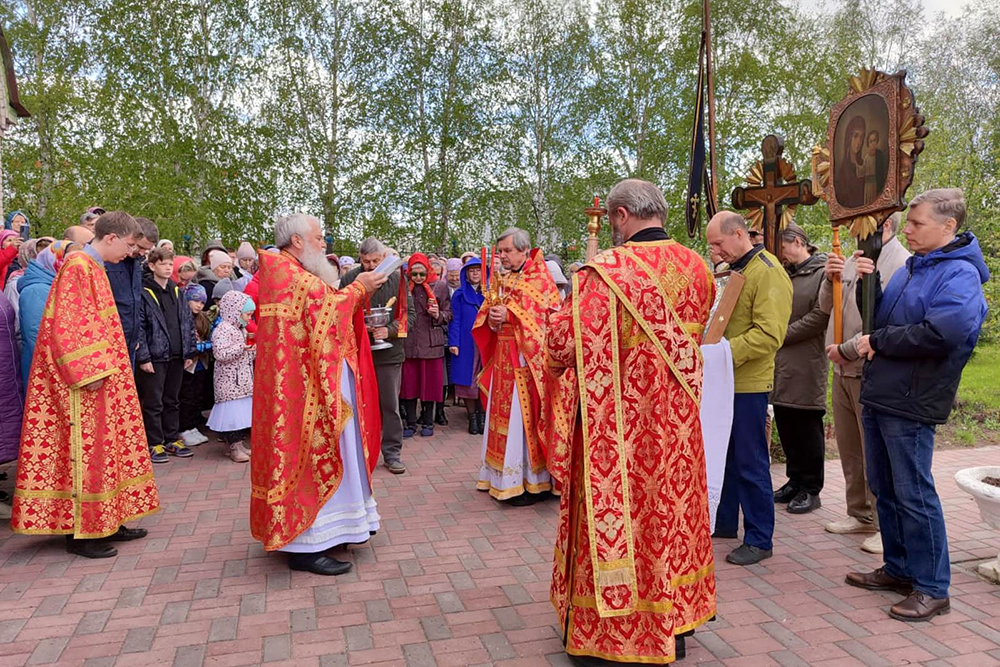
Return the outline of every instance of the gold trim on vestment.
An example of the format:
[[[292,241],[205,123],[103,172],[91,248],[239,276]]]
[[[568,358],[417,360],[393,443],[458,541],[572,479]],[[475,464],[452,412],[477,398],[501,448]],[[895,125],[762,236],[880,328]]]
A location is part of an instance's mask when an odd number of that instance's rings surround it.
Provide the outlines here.
[[[569,646],[569,641],[572,636],[572,630],[574,626],[574,611],[572,603],[568,613],[567,623],[566,650],[567,654],[575,656],[593,657],[614,662],[625,662],[645,664],[670,664],[676,660],[676,653],[668,656],[653,656],[612,654],[586,649],[574,649]],[[677,636],[703,625],[717,614],[714,605],[711,610],[701,618],[685,626],[672,628],[675,640]],[[648,614],[657,612],[644,612]]]
[[[492,485],[492,482],[488,480],[479,480],[477,483],[477,490],[484,491],[488,491],[490,496],[501,501],[522,495],[526,492],[535,494],[542,493],[546,491],[554,491],[551,482],[543,482],[538,484],[534,484],[524,481],[519,485],[505,489],[498,489]]]
[[[111,306],[100,311],[99,310],[98,317],[104,318],[117,313],[117,306]]]
[[[683,274],[678,272],[676,267],[671,260],[667,259],[667,263],[671,271],[675,276],[679,275],[685,279],[681,288],[677,290],[677,294],[669,294],[660,280],[653,280],[664,299],[666,307],[673,316],[675,324],[679,325],[688,335],[690,341],[694,347],[696,353],[700,361],[703,361],[699,340],[694,338],[677,312],[674,307],[677,297],[681,290],[689,286],[691,281]],[[651,278],[656,275],[654,269],[644,260],[633,252],[626,250],[627,254],[632,257]]]
[[[35,528],[29,529],[21,529],[11,528],[12,532],[16,534],[29,535],[71,535],[76,539],[100,539],[114,534],[118,532],[119,527],[129,522],[136,521],[160,511],[162,507],[157,507],[153,509],[123,518],[120,522],[119,526],[104,532],[96,533],[76,533],[75,530]]]
[[[110,345],[109,341],[98,341],[89,345],[80,348],[72,352],[67,353],[56,360],[57,366],[63,366],[73,362],[91,354],[108,349]]]
[[[71,386],[71,389],[80,389],[96,382],[107,378],[117,373],[119,369],[115,368],[112,368],[105,371],[103,371],[87,378]]]
[[[643,329],[652,344],[678,380],[684,390],[694,401],[696,405],[700,407],[700,400],[686,379],[676,366],[650,326],[640,314],[637,309],[627,298],[624,293],[601,266],[589,265],[603,279],[605,283],[619,298],[631,312],[634,319]],[[695,342],[694,346],[697,353],[701,359],[700,347]],[[676,318],[676,313],[670,311]]]
[[[104,502],[115,496],[128,487],[141,484],[153,479],[153,472],[151,471],[140,476],[122,481],[116,488],[98,493],[85,493],[79,494],[80,502]],[[14,493],[15,496],[28,499],[72,499],[76,497],[73,491],[42,489],[33,490],[17,488]]]

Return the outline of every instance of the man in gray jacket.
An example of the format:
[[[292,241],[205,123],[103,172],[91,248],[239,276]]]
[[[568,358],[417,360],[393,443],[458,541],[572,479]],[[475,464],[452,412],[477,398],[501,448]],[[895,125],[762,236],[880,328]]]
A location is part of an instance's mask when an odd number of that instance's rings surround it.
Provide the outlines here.
[[[858,279],[855,256],[845,259],[830,254],[826,264],[825,275],[819,295],[821,308],[829,314],[833,306],[832,279],[840,274],[842,280],[843,344],[833,345],[833,317],[830,318],[826,336],[826,354],[834,364],[833,370],[832,401],[837,444],[846,484],[847,518],[829,523],[825,527],[828,532],[839,534],[869,534],[862,544],[862,550],[878,554],[883,553],[874,498],[867,483],[860,399],[861,380],[864,358],[857,352],[857,340],[861,337],[862,320],[855,296]],[[883,289],[897,270],[904,266],[910,254],[896,237],[901,214],[896,212],[883,224],[883,247],[876,266]]]
[[[774,493],[775,503],[787,503],[788,513],[799,514],[808,513],[820,507],[820,493],[824,484],[825,438],[823,419],[825,413],[828,362],[824,349],[824,335],[829,315],[819,305],[819,294],[826,258],[809,240],[804,230],[791,221],[780,234],[783,261],[793,287],[792,309],[786,334],[781,349],[776,353],[774,387],[769,399],[774,409],[774,418],[786,459],[787,483]]]
[[[402,364],[404,360],[404,340],[399,331],[400,321],[395,319],[386,327],[371,331],[373,340],[385,340],[393,344],[391,349],[373,350],[372,354],[377,380],[382,421],[382,439],[381,448],[385,466],[394,474],[402,474],[407,470],[401,460],[402,438],[402,424],[399,401]],[[360,265],[349,270],[341,279],[341,288],[346,287],[356,280],[360,273],[374,270],[386,256],[387,248],[377,239],[370,237],[363,241],[359,247]],[[370,297],[370,307],[383,307],[394,297],[399,297],[401,273],[396,270]],[[416,320],[412,299],[407,299],[408,329],[412,330]],[[393,312],[397,312],[394,304]]]

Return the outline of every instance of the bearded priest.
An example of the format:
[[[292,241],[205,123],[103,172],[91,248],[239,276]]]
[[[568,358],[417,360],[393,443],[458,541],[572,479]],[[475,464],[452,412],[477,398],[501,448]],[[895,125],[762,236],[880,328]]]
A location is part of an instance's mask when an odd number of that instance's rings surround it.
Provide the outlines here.
[[[495,249],[506,274],[489,276],[484,302],[473,325],[472,336],[480,351],[483,367],[479,382],[488,409],[483,444],[483,458],[477,489],[489,492],[495,499],[515,505],[530,505],[552,488],[550,476],[546,469],[546,454],[538,425],[544,402],[545,373],[543,344],[549,316],[561,303],[560,295],[539,248],[531,250],[530,236],[523,230],[511,227],[500,235]]]
[[[614,233],[626,243],[600,254],[574,275],[572,294],[563,309],[552,317],[546,343],[549,367],[558,386],[549,392],[549,470],[562,492],[550,598],[558,612],[568,654],[598,661],[664,664],[684,656],[684,637],[715,614],[714,560],[710,536],[705,457],[699,412],[702,389],[702,359],[699,343],[716,292],[712,275],[700,255],[669,238],[663,228],[667,203],[656,185],[630,178],[617,184],[608,195],[608,216]]]
[[[352,566],[324,553],[337,545],[365,543],[378,528],[380,520],[371,489],[371,474],[380,452],[380,414],[376,379],[362,305],[367,295],[387,280],[383,274],[362,273],[345,289],[337,290],[338,275],[326,258],[324,236],[317,217],[295,214],[277,220],[274,240],[281,253],[260,253],[256,374],[253,401],[250,520],[252,536],[262,542],[266,551],[287,551],[291,569],[331,576],[347,572]]]

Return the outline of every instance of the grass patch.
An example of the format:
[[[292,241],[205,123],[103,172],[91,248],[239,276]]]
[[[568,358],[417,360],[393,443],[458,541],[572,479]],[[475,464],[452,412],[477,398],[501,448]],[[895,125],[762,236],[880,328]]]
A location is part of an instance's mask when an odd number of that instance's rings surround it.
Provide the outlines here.
[[[992,430],[1000,429],[1000,344],[994,344],[978,346],[963,372],[957,396],[955,415],[978,423]]]

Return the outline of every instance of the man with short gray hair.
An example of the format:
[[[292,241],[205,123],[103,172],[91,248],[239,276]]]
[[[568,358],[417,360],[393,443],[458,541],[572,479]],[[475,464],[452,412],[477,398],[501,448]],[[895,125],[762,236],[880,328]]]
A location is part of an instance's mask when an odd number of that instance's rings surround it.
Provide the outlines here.
[[[484,274],[483,279],[489,288],[484,291],[485,301],[473,326],[473,337],[480,351],[483,367],[480,384],[488,389],[489,397],[483,445],[483,461],[477,487],[497,499],[516,505],[530,505],[543,493],[551,489],[551,478],[546,468],[545,451],[539,426],[545,394],[545,365],[543,349],[549,314],[561,304],[560,295],[539,248],[532,250],[530,236],[522,229],[511,227],[499,236],[495,251],[507,275]]]
[[[827,329],[825,345],[827,357],[833,362],[832,406],[837,444],[846,487],[847,518],[828,523],[825,527],[828,532],[839,534],[867,534],[861,545],[862,550],[879,554],[883,552],[875,503],[867,482],[861,405],[860,400],[862,370],[864,361],[857,351],[857,343],[862,331],[862,318],[855,297],[859,277],[856,268],[857,254],[846,259],[830,254],[827,259],[824,279],[819,291],[819,305],[826,312],[831,312],[833,307],[833,280],[840,274],[842,282],[842,343],[834,345],[834,320],[831,316]],[[877,261],[882,289],[886,286],[893,275],[904,266],[910,255],[896,236],[901,214],[896,212],[883,223],[883,248]]]
[[[872,572],[852,572],[847,575],[847,584],[870,590],[891,590],[909,596],[889,609],[889,616],[906,622],[925,621],[950,610],[950,565],[944,516],[931,473],[936,425],[945,423],[952,409],[963,369],[976,345],[987,310],[982,287],[990,278],[977,238],[970,232],[959,232],[966,216],[964,197],[960,189],[932,189],[912,199],[903,232],[913,256],[907,260],[907,271],[897,271],[877,297],[873,332],[857,339],[857,353],[866,358],[860,390],[869,485],[875,497],[884,551],[884,565]],[[876,266],[868,257],[857,258],[857,272],[862,275],[874,273]]]
[[[385,467],[394,474],[402,474],[407,470],[401,459],[403,439],[403,427],[400,412],[401,369],[405,357],[403,344],[408,330],[415,326],[416,314],[413,298],[406,299],[406,313],[401,312],[400,294],[407,294],[406,278],[398,271],[390,275],[384,284],[370,295],[370,307],[375,308],[384,307],[393,299],[392,321],[385,327],[373,329],[369,332],[374,342],[387,341],[393,346],[388,349],[373,350],[372,354],[377,380],[382,423],[381,450]],[[373,271],[384,260],[388,250],[380,240],[369,236],[359,246],[360,264],[346,272],[341,281],[341,287],[346,288],[358,279],[361,274]]]

